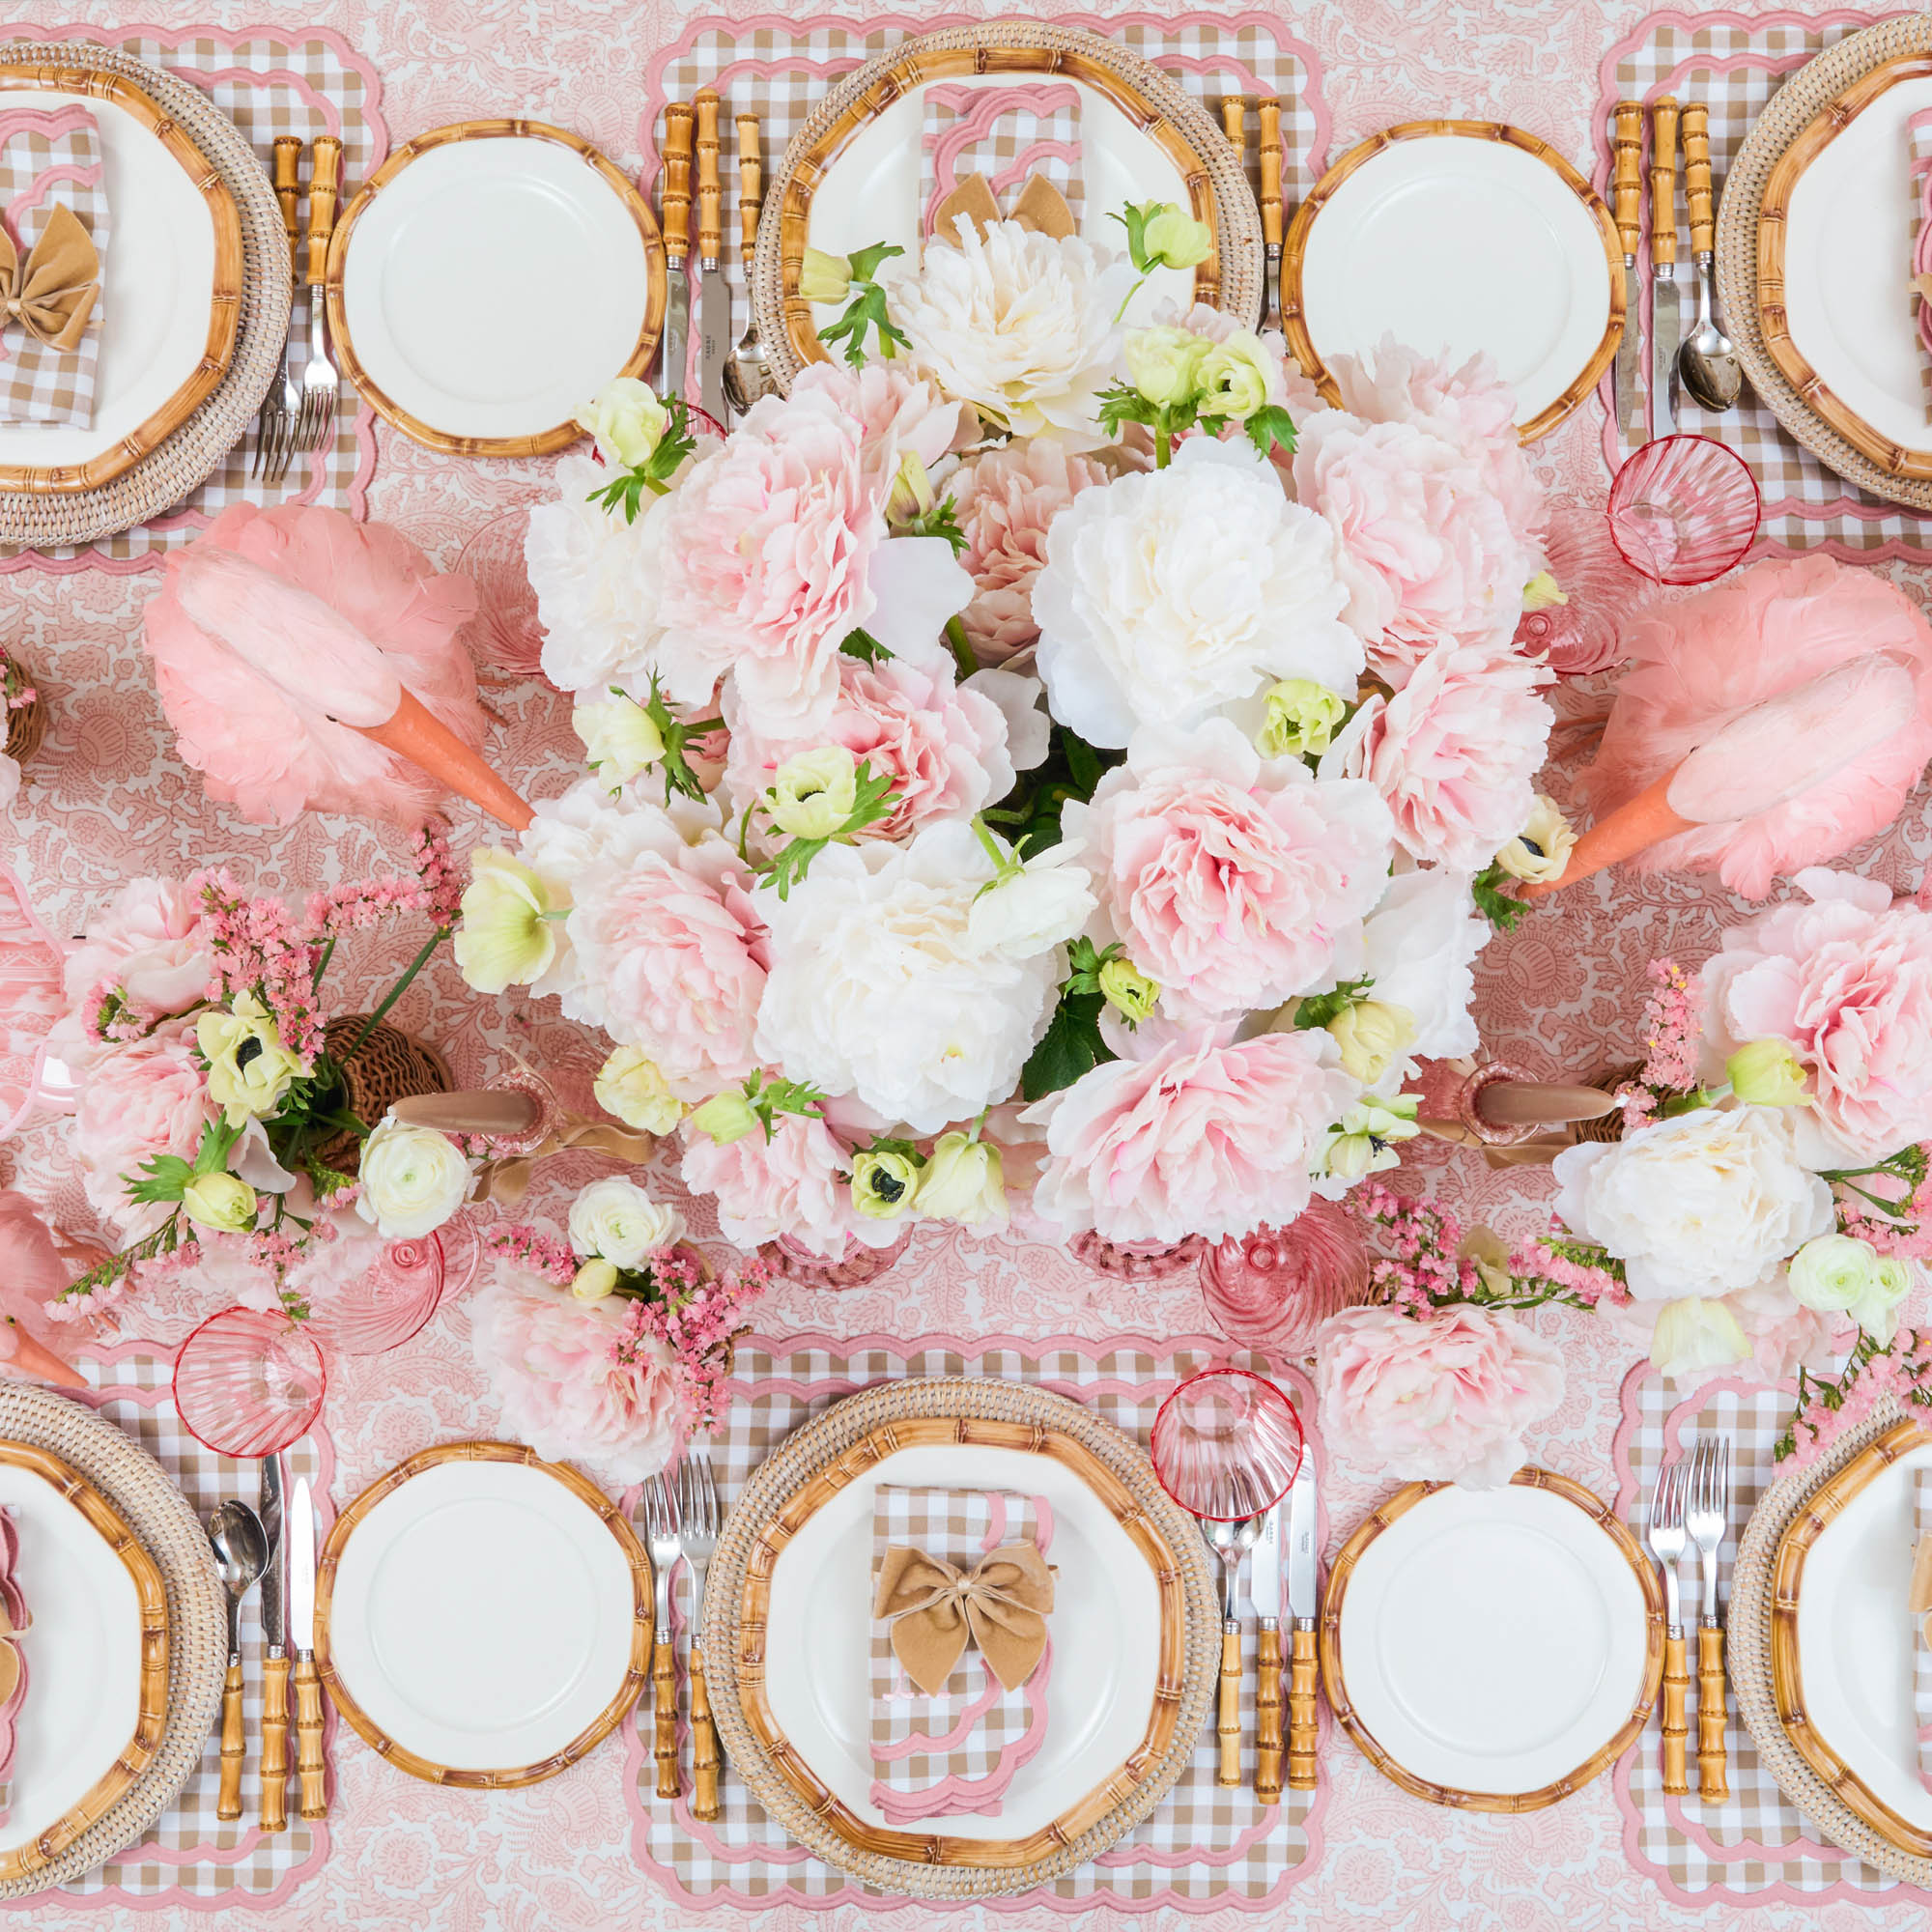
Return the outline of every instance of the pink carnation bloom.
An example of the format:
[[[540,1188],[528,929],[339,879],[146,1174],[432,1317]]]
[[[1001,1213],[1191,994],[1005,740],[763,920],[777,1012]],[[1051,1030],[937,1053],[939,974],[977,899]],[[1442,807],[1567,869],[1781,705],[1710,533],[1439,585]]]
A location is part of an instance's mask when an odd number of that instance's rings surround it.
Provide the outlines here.
[[[1317,985],[1360,972],[1363,922],[1386,887],[1392,834],[1390,815],[1371,784],[1345,779],[1317,782],[1298,759],[1264,760],[1234,724],[1219,718],[1184,733],[1150,726],[1134,734],[1125,765],[1106,775],[1086,807],[1069,801],[1062,818],[1068,838],[1086,842],[1101,908],[1137,966],[1162,986],[1162,1010],[1183,1021],[1275,1006]]]
[[[1545,760],[1553,713],[1535,692],[1549,674],[1514,652],[1506,642],[1482,645],[1440,644],[1421,660],[1409,681],[1390,698],[1371,697],[1322,759],[1321,772],[1368,778],[1394,813],[1396,838],[1416,860],[1479,871],[1527,822],[1535,801],[1531,781]]]
[[[1907,900],[1894,904],[1889,890],[1879,882],[1823,868],[1807,868],[1795,878],[1807,899],[1779,905],[1729,932],[1701,974],[1707,1073],[1720,1079],[1723,1061],[1742,1044],[1764,1037],[1787,1040],[1810,1073],[1809,1106],[1796,1116],[1801,1157],[1815,1165],[1846,1166],[1874,1161],[1932,1136],[1932,914]]]
[[[1419,1318],[1382,1307],[1352,1308],[1329,1319],[1316,1334],[1317,1385],[1321,1432],[1332,1454],[1380,1480],[1455,1482],[1473,1490],[1502,1486],[1525,1461],[1523,1433],[1554,1413],[1563,1397],[1564,1378],[1560,1350],[1510,1317],[1461,1303]]]
[[[150,1159],[168,1153],[191,1160],[199,1146],[203,1127],[218,1114],[208,1098],[206,1076],[192,1059],[193,1023],[184,1019],[164,1021],[145,1038],[121,1046],[101,1059],[86,1077],[75,1110],[73,1143],[89,1203],[128,1240],[138,1239],[157,1228],[166,1217],[167,1207],[130,1203],[127,1184]]]
[[[849,1183],[851,1156],[820,1119],[788,1113],[778,1117],[769,1142],[760,1127],[724,1146],[696,1129],[688,1129],[680,1177],[692,1192],[715,1195],[722,1234],[739,1247],[751,1249],[782,1234],[810,1252],[830,1260],[843,1257],[852,1238],[873,1247],[890,1246],[904,1231],[899,1224],[859,1216],[851,1205]]]
[[[1094,1228],[1111,1241],[1177,1241],[1196,1233],[1210,1241],[1245,1235],[1264,1222],[1283,1227],[1307,1208],[1312,1192],[1310,1171],[1327,1130],[1360,1093],[1357,1084],[1332,1064],[1333,1044],[1326,1036],[1304,1032],[1266,1035],[1223,1046],[1204,1030],[1141,1060],[1105,1063],[1030,1110],[1024,1118],[1047,1125],[1049,1155],[1036,1192],[1036,1208],[1070,1229]]]

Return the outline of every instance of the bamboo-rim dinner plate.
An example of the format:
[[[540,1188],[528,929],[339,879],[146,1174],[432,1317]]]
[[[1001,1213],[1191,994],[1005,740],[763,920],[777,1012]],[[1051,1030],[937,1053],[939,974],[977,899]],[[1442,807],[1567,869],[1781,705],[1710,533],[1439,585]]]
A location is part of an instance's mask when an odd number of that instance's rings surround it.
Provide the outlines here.
[[[654,1605],[649,1561],[617,1505],[573,1468],[544,1462],[526,1446],[464,1441],[423,1451],[380,1479],[337,1518],[318,1563],[316,1620],[317,1669],[340,1712],[361,1737],[397,1767],[430,1782],[465,1788],[502,1788],[537,1782],[563,1770],[607,1738],[636,1702],[650,1669]]]
[[[18,62],[0,64],[0,131],[16,116],[53,113],[78,102],[94,112],[101,143],[109,229],[104,252],[94,411],[91,426],[0,424],[0,491],[61,496],[99,489],[148,457],[209,399],[230,365],[240,326],[243,254],[240,214],[222,176],[179,124],[126,75],[99,69]]]
[[[117,1511],[97,1489],[47,1449],[0,1440],[0,1503],[14,1512],[19,1544],[18,1580],[32,1624],[19,1642],[29,1672],[28,1692],[18,1719],[9,1817],[0,1826],[0,1883],[16,1880],[44,1866],[117,1804],[148,1766],[160,1744],[168,1709],[168,1610],[162,1574]]]
[[[665,254],[656,222],[635,185],[595,146],[565,130],[528,120],[453,123],[400,145],[350,204],[330,242],[327,295],[331,342],[349,378],[378,412],[408,436],[433,449],[474,457],[522,457],[555,452],[582,437],[573,414],[613,378],[646,373],[662,329],[667,292]]]
[[[1359,1747],[1385,1776],[1412,1795],[1460,1808],[1520,1813],[1554,1804],[1595,1777],[1636,1739],[1654,1706],[1662,1679],[1664,1628],[1661,1583],[1631,1532],[1594,1493],[1558,1474],[1523,1467],[1505,1488],[1484,1491],[1414,1482],[1378,1506],[1349,1539],[1330,1570],[1320,1627],[1322,1677],[1331,1707]]]
[[[1129,320],[1146,321],[1162,298],[1224,308],[1251,327],[1260,315],[1264,267],[1258,210],[1238,158],[1204,106],[1158,68],[1100,35],[1048,21],[1006,20],[942,30],[904,41],[838,83],[793,138],[765,201],[753,275],[755,311],[781,384],[810,361],[826,359],[817,327],[836,318],[839,304],[816,308],[799,293],[805,246],[844,254],[880,241],[896,243],[917,259],[921,231],[923,90],[936,81],[989,88],[1045,74],[1072,85],[1080,98],[1080,136],[1086,187],[1080,232],[1115,254],[1123,250],[1123,231],[1114,219],[1125,202],[1165,201],[1188,209],[1214,235],[1214,249],[1191,273],[1158,269],[1127,309]]]
[[[1528,442],[1555,428],[1590,394],[1613,359],[1624,324],[1623,248],[1608,210],[1580,172],[1540,138],[1503,123],[1431,121],[1397,125],[1370,137],[1337,160],[1296,213],[1285,242],[1280,292],[1285,334],[1296,360],[1331,402],[1340,402],[1325,357],[1372,353],[1384,336],[1455,365],[1486,350],[1517,394],[1519,434]]]

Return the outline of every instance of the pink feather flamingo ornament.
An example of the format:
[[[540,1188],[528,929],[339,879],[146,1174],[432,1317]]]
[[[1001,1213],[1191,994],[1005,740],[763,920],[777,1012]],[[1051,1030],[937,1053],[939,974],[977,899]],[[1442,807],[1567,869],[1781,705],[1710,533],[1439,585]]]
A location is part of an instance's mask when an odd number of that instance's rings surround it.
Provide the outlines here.
[[[261,513],[243,504],[223,513],[195,543],[169,558],[165,587],[146,608],[145,634],[163,705],[186,763],[203,773],[208,791],[255,822],[286,827],[304,810],[345,811],[413,828],[436,807],[442,786],[463,795],[515,830],[528,825],[530,810],[479,756],[487,725],[461,632],[476,605],[468,580],[440,574],[402,535],[381,525],[357,525],[340,512],[297,505]]]
[[[1748,898],[1764,898],[1776,878],[1835,859],[1895,819],[1932,754],[1932,628],[1905,594],[1883,577],[1818,556],[1758,564],[1685,600],[1652,605],[1627,636],[1632,666],[1621,681],[1597,759],[1581,780],[1601,816],[1578,841],[1561,879],[1523,892],[1538,896],[1622,862],[1643,870],[1716,873],[1727,888]]]

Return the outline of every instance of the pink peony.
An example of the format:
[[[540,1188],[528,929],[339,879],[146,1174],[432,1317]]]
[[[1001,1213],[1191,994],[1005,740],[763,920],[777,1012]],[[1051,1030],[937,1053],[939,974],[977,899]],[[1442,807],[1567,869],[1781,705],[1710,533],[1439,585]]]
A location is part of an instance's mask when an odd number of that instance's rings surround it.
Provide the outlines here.
[[[1311,1197],[1310,1171],[1329,1128],[1357,1095],[1360,1088],[1333,1064],[1333,1042],[1320,1033],[1270,1034],[1223,1046],[1200,1031],[1142,1060],[1103,1063],[1023,1117],[1047,1125],[1049,1156],[1036,1192],[1036,1208],[1070,1229],[1094,1228],[1109,1240],[1175,1242],[1196,1233],[1210,1241],[1245,1235],[1262,1224],[1285,1226],[1306,1208]]]
[[[977,594],[961,617],[969,639],[980,663],[997,666],[1038,639],[1039,629],[1032,611],[1032,582],[1045,561],[1045,534],[1054,517],[1079,491],[1108,481],[1109,469],[1094,457],[1076,454],[1055,437],[1011,441],[964,464],[952,482],[958,523],[968,541],[961,559],[976,582]]]
[[[759,1128],[727,1145],[719,1145],[697,1129],[688,1129],[680,1177],[694,1193],[715,1195],[722,1234],[741,1248],[754,1248],[781,1234],[810,1253],[829,1259],[841,1259],[853,1237],[871,1247],[890,1246],[904,1231],[898,1224],[859,1216],[851,1204],[849,1182],[851,1157],[820,1119],[787,1113],[777,1118],[769,1142]]]
[[[673,1352],[655,1337],[637,1338],[637,1360],[623,1365],[613,1358],[630,1304],[617,1295],[587,1304],[530,1271],[505,1260],[472,1303],[472,1343],[478,1360],[500,1406],[504,1430],[551,1461],[581,1460],[596,1463],[613,1483],[631,1483],[661,1471],[677,1452],[681,1433],[681,1409]]]
[[[130,880],[66,956],[65,986],[75,1022],[84,1030],[91,1015],[85,1008],[116,989],[134,1015],[146,1021],[179,1014],[202,1000],[213,978],[213,965],[196,895],[180,881],[156,876]]]
[[[1470,455],[1429,424],[1414,422],[1367,423],[1341,412],[1325,411],[1300,423],[1293,473],[1296,497],[1325,518],[1335,537],[1335,568],[1350,595],[1343,618],[1361,636],[1375,672],[1396,687],[1406,683],[1419,662],[1441,640],[1473,643],[1511,636],[1520,615],[1522,589],[1539,565],[1539,555],[1518,533]]]
[[[1278,1006],[1292,996],[1361,971],[1363,922],[1387,884],[1392,830],[1387,810],[1370,784],[1348,778],[1317,782],[1298,759],[1264,760],[1232,722],[1216,718],[1187,732],[1146,726],[1131,740],[1126,764],[1103,778],[1089,806],[1068,802],[1062,818],[1068,838],[1086,841],[1101,908],[1138,967],[1162,986],[1162,1010],[1182,1021]]]
[[[841,361],[809,363],[792,382],[789,396],[820,395],[859,425],[868,465],[889,488],[902,457],[915,454],[928,470],[978,434],[978,419],[964,404],[948,400],[935,385],[914,375],[903,360],[868,360],[855,371]]]
[[[1482,645],[1440,644],[1421,660],[1409,681],[1389,698],[1370,697],[1322,760],[1321,772],[1368,778],[1394,813],[1396,838],[1415,859],[1469,871],[1482,869],[1527,822],[1535,801],[1531,781],[1545,759],[1553,713],[1535,692],[1549,674],[1514,652],[1506,642]]]
[[[1807,868],[1795,881],[1807,899],[1780,905],[1729,931],[1701,975],[1707,1075],[1720,1079],[1722,1061],[1753,1038],[1788,1041],[1810,1073],[1808,1107],[1797,1117],[1801,1156],[1817,1166],[1860,1166],[1932,1137],[1932,914],[1908,900],[1895,903],[1884,884],[1824,868]]]
[[[209,1101],[205,1075],[192,1060],[193,1023],[181,1019],[162,1022],[153,1033],[103,1057],[85,1080],[74,1114],[74,1145],[87,1196],[98,1214],[116,1225],[124,1239],[135,1240],[156,1230],[166,1217],[166,1207],[131,1203],[126,1185],[150,1159],[166,1153],[191,1159],[199,1147],[203,1127],[219,1112]]]
[[[1525,1460],[1523,1431],[1552,1415],[1563,1399],[1564,1378],[1560,1350],[1510,1317],[1460,1303],[1418,1319],[1382,1306],[1351,1309],[1330,1318],[1316,1334],[1316,1378],[1321,1435],[1334,1455],[1381,1480],[1452,1482],[1476,1490],[1504,1486]]]

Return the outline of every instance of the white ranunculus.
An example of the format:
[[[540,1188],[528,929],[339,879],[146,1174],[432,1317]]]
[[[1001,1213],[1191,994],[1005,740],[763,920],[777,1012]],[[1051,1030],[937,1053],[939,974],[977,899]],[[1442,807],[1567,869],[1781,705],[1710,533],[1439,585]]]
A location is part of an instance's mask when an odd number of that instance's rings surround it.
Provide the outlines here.
[[[1491,923],[1475,911],[1466,876],[1437,868],[1402,873],[1393,879],[1363,929],[1365,963],[1375,1000],[1401,1007],[1411,1015],[1417,1032],[1405,1056],[1393,1069],[1392,1091],[1400,1088],[1417,1058],[1449,1059],[1477,1052],[1479,1033],[1469,1011],[1475,991],[1471,964],[1492,934]]]
[[[572,711],[572,727],[584,745],[586,763],[612,791],[664,757],[665,750],[663,735],[645,708],[628,696],[614,696],[592,701],[580,701]]]
[[[1030,958],[1076,936],[1094,910],[1096,901],[1089,872],[1080,863],[1081,841],[1065,839],[1029,861],[1021,871],[974,898],[968,919],[968,937],[974,945],[1017,960]]]
[[[684,1221],[677,1211],[652,1200],[644,1190],[619,1175],[590,1183],[577,1195],[569,1214],[569,1235],[573,1249],[581,1256],[599,1258],[626,1270],[639,1268],[650,1255],[672,1246],[684,1236]]]
[[[981,415],[1026,437],[1050,429],[1096,433],[1098,392],[1111,379],[1118,338],[1112,319],[1131,279],[1131,268],[1080,237],[1053,238],[1008,220],[990,225],[982,237],[962,219],[957,247],[938,241],[926,247],[921,264],[907,257],[881,267],[891,318],[908,336],[910,361],[949,396],[974,405]]]
[[[356,1212],[387,1240],[417,1238],[440,1227],[467,1202],[471,1186],[472,1166],[451,1139],[436,1129],[409,1124],[388,1116],[371,1134],[361,1149]]]
[[[1835,1213],[1830,1185],[1798,1162],[1786,1119],[1778,1112],[1758,1108],[1720,1111],[1707,1108],[1643,1127],[1615,1145],[1588,1144],[1566,1149],[1552,1166],[1560,1187],[1555,1210],[1577,1237],[1599,1244],[1624,1263],[1632,1297],[1643,1302],[1718,1295],[1752,1286],[1810,1239],[1835,1230]]]
[[[609,382],[591,401],[579,410],[574,418],[577,425],[594,437],[600,454],[608,466],[625,469],[644,465],[654,453],[668,425],[668,412],[648,384],[634,377],[619,377]]]
[[[762,1061],[835,1096],[851,1095],[888,1121],[905,1122],[916,1134],[932,1133],[1007,1096],[1052,1016],[1063,959],[1054,948],[1021,959],[976,942],[971,929],[975,896],[994,871],[970,824],[949,821],[926,826],[906,845],[834,846],[820,854],[784,901],[769,887],[754,896],[769,928],[771,967],[758,1013],[755,1049]]]
[[[1347,595],[1335,574],[1333,539],[1321,519],[1287,499],[1277,473],[1248,447],[1190,440],[1167,469],[1130,474],[1076,495],[1047,528],[1045,564],[1034,583],[1033,609],[1041,633],[1037,658],[1054,717],[1094,744],[1122,748],[1140,724],[1187,728],[1280,678],[1305,677],[1351,697],[1364,664],[1361,640],[1338,619]]]
[[[1834,1233],[1812,1239],[1792,1258],[1787,1273],[1791,1293],[1802,1306],[1825,1314],[1843,1313],[1882,1345],[1889,1345],[1898,1325],[1899,1308],[1913,1287],[1913,1274],[1907,1262],[1895,1256],[1881,1256],[1870,1241]]]

